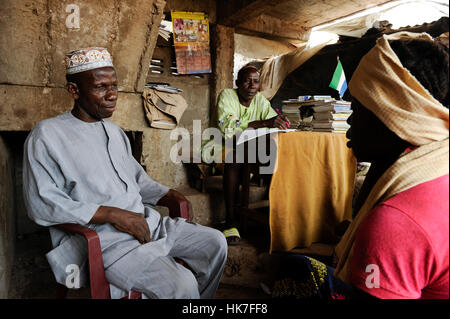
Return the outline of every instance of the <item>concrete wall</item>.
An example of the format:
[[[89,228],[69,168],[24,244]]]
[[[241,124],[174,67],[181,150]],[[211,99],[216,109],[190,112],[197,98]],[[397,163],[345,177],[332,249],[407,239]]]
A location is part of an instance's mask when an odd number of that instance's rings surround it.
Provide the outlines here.
[[[73,103],[64,91],[65,77],[64,54],[71,50],[88,46],[105,46],[111,52],[119,80],[119,90],[123,95],[132,94],[128,99],[138,101],[134,93],[140,93],[147,75],[149,62],[155,45],[159,23],[162,18],[165,2],[160,0],[90,1],[73,1],[39,0],[31,2],[24,0],[3,0],[0,12],[0,81],[3,98],[0,102],[0,130],[28,130],[39,120],[50,117],[64,110],[70,109]],[[65,13],[68,4],[75,4],[79,6],[80,14],[80,29],[67,28],[66,19],[70,13]],[[122,123],[128,123],[133,114],[122,113]],[[20,122],[13,125],[7,123],[18,118]]]
[[[162,18],[165,1],[160,0],[88,1],[73,1],[39,0],[35,1],[17,0],[4,0],[0,9],[0,83],[0,131],[19,130],[29,130],[39,121],[71,109],[73,102],[65,90],[65,77],[64,54],[68,51],[87,46],[105,46],[111,52],[119,81],[119,109],[112,119],[127,130],[148,126],[143,119],[138,118],[142,114],[142,102],[140,94],[147,75],[149,62],[156,42],[158,27]],[[69,15],[66,10],[68,4],[78,5],[80,12],[80,29],[67,28],[66,19]]]
[[[152,52],[146,52],[152,41],[149,37],[153,24],[158,25],[165,2],[156,0],[96,1],[53,0],[39,0],[35,1],[19,0],[3,0],[0,15],[0,27],[2,31],[0,35],[0,83],[5,83],[38,86],[65,87],[65,75],[64,56],[66,52],[88,46],[103,46],[108,48],[113,56],[117,73],[120,80],[120,90],[127,91],[133,91],[142,68],[140,64],[146,53],[150,57]],[[66,13],[67,6],[71,4],[78,5],[80,14],[79,29],[67,27],[66,19],[72,12]]]
[[[13,167],[13,157],[9,148],[5,143],[4,139],[0,136],[0,298],[7,298],[9,285],[10,284],[11,270],[14,253],[14,240],[15,236],[14,231],[14,190]]]

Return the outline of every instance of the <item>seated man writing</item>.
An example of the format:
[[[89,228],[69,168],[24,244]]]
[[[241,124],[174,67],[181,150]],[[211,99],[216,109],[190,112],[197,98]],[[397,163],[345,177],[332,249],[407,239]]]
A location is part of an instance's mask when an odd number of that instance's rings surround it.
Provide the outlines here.
[[[366,297],[397,299],[449,299],[449,109],[449,58],[447,50],[425,33],[399,32],[381,37],[375,46],[361,60],[350,81],[349,88],[353,98],[352,105],[353,112],[348,121],[351,126],[347,133],[348,143],[358,160],[372,163],[355,204],[355,217],[336,248],[337,266],[333,269],[311,258],[298,255],[289,262],[283,279],[277,283],[276,295],[323,298]],[[307,288],[305,283],[312,283]]]
[[[237,133],[249,128],[257,129],[266,127],[271,128],[288,129],[289,121],[277,113],[271,106],[269,101],[259,92],[260,82],[260,75],[258,69],[248,64],[239,70],[236,81],[237,89],[224,89],[219,96],[217,105],[218,111],[218,125],[225,139],[235,139]],[[237,201],[239,197],[239,185],[243,171],[243,164],[236,161],[235,149],[225,156],[233,156],[232,160],[229,158],[225,160],[223,182],[225,206],[226,210],[226,221],[224,233],[229,244],[237,244],[240,240],[240,235],[237,228],[238,224],[238,213]]]
[[[111,286],[111,297],[118,298],[132,290],[142,292],[147,298],[213,298],[223,272],[227,254],[227,244],[219,231],[178,218],[162,217],[151,206],[173,198],[185,199],[183,195],[152,180],[133,157],[128,137],[117,125],[107,120],[115,112],[118,93],[117,79],[110,55],[105,48],[86,48],[69,53],[66,57],[68,90],[74,100],[73,111],[39,122],[25,141],[23,171],[24,197],[29,216],[39,225],[46,226],[68,223],[84,225],[95,230],[99,235],[104,262],[106,278]],[[53,227],[49,227],[54,249],[46,255],[58,282],[65,285],[67,264],[75,264],[82,268],[86,261],[86,249],[82,239],[77,236],[71,236]],[[186,264],[186,268],[175,262],[174,258],[181,258]]]

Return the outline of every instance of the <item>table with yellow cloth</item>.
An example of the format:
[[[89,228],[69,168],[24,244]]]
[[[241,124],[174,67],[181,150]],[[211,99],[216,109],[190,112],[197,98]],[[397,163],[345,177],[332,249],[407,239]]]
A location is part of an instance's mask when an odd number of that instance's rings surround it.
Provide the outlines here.
[[[334,234],[335,228],[341,221],[352,218],[352,199],[356,168],[356,160],[351,150],[346,146],[347,140],[344,134],[317,132],[290,132],[288,133],[279,133],[277,137],[277,160],[269,191],[271,244],[270,251],[287,251],[297,247],[306,247],[315,242],[328,243],[335,239]]]

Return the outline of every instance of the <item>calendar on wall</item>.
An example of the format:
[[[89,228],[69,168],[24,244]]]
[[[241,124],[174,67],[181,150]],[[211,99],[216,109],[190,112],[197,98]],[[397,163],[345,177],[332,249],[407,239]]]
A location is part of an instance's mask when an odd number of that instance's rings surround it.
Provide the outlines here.
[[[205,13],[199,12],[177,12],[173,11],[171,13],[173,28],[173,36],[176,59],[177,71],[180,74],[188,74],[211,73],[210,39],[209,38],[209,22],[208,17]]]

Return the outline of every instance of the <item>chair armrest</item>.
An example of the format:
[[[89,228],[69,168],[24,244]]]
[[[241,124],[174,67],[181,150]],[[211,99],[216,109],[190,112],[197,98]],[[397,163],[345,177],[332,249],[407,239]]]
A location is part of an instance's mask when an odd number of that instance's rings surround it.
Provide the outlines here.
[[[187,219],[185,220],[190,220],[189,214],[188,201],[183,199],[179,199],[169,198],[165,196],[160,199],[160,200],[157,205],[159,206],[168,207],[169,209],[169,216],[173,218],[177,217],[181,217]]]
[[[58,228],[69,233],[81,235],[86,238],[88,247],[89,274],[90,278],[91,298],[96,299],[110,299],[109,283],[107,282],[104,270],[104,266],[99,238],[97,233],[93,229],[76,224],[58,224]]]

